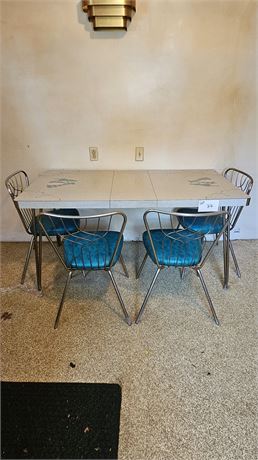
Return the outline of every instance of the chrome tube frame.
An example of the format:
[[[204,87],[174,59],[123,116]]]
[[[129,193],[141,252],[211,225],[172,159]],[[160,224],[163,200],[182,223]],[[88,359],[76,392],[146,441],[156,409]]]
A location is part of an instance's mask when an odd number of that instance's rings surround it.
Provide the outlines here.
[[[184,213],[163,211],[154,209],[150,209],[145,212],[143,218],[145,225],[149,238],[154,255],[155,259],[155,262],[158,267],[163,268],[159,263],[155,248],[153,242],[149,225],[148,220],[148,215],[151,213],[155,213],[159,215],[164,215],[174,217],[188,217],[195,218],[205,217],[205,218],[217,216],[223,216],[224,220],[223,227],[220,232],[211,244],[210,248],[207,252],[199,265],[200,269],[206,261],[210,255],[214,246],[217,242],[221,236],[227,230],[229,223],[229,212],[225,210],[221,211],[206,213]],[[204,236],[200,231],[200,235]],[[197,234],[199,232],[192,232]],[[159,228],[162,230],[162,227]],[[160,222],[160,217],[159,220]]]
[[[121,306],[123,312],[125,317],[125,319],[128,325],[131,326],[132,322],[129,316],[125,306],[119,290],[115,280],[113,274],[111,270],[107,270],[107,271],[109,275],[115,290],[117,296]]]
[[[127,278],[129,278],[129,274],[127,268],[123,257],[121,253],[119,260],[122,266],[124,273]]]
[[[41,264],[42,254],[41,235],[38,236],[39,240],[39,245],[37,240],[36,223],[36,214],[35,210],[27,209],[21,209],[18,203],[15,199],[29,186],[29,179],[27,173],[23,170],[19,170],[9,175],[5,180],[5,185],[11,198],[25,230],[28,234],[32,236],[28,250],[26,255],[25,262],[22,274],[21,280],[21,284],[24,284],[25,279],[28,267],[31,254],[33,247],[35,254],[36,274],[37,284],[37,288],[40,292],[42,290],[41,283]]]
[[[220,322],[219,321],[214,307],[205,282],[200,268],[196,269],[195,270],[197,275],[200,280],[207,299],[215,322],[217,326],[220,326]]]
[[[158,276],[162,268],[160,267],[158,267],[153,278],[149,288],[145,297],[142,305],[136,318],[135,322],[137,325],[140,321],[146,306],[148,300],[155,284]]]
[[[241,278],[241,274],[237,260],[233,247],[233,245],[231,240],[229,237],[229,248],[232,256],[236,271],[238,277]]]
[[[249,196],[252,190],[254,182],[252,176],[245,172],[241,170],[234,168],[227,168],[224,172],[224,177],[232,183],[236,187],[240,189]],[[236,256],[234,251],[232,242],[230,238],[230,233],[234,228],[245,206],[234,206],[232,207],[227,207],[227,211],[230,212],[230,222],[228,230],[227,239],[227,248],[228,252],[224,256],[224,260],[229,257],[229,251],[231,252],[237,275],[240,279],[241,275]],[[224,287],[228,288],[228,279],[224,279]],[[250,196],[247,200],[247,205],[249,205],[251,199]],[[230,260],[227,260],[228,265]]]
[[[170,212],[153,209],[145,211],[143,218],[148,235],[151,248],[153,252],[154,262],[157,267],[157,270],[152,281],[136,319],[136,323],[139,322],[144,311],[148,300],[161,269],[171,266],[169,265],[161,265],[156,251],[148,219],[149,215],[153,213],[157,215],[159,224],[159,230],[163,231],[161,216],[169,216],[171,223],[174,217],[190,217],[193,219],[203,217],[207,218],[217,216],[218,219],[223,218],[223,225],[220,232],[212,242],[205,254],[203,253],[200,261],[196,265],[191,265],[191,261],[185,261],[185,265],[183,264],[181,259],[178,265],[176,260],[172,266],[179,267],[181,279],[182,278],[186,267],[194,270],[200,280],[211,310],[215,323],[219,326],[219,321],[217,317],[216,312],[211,299],[206,285],[203,278],[201,270],[204,265],[211,254],[214,247],[223,233],[225,265],[225,282],[228,286],[228,263],[229,243],[228,234],[229,236],[230,214],[227,210],[207,213],[190,213]],[[182,234],[186,242],[189,235],[200,242],[203,248],[206,241],[203,233],[192,230],[190,224],[188,228],[189,232],[188,236],[184,232],[188,227],[184,227],[181,231],[177,225],[174,229],[172,225],[171,226],[171,235],[164,233],[164,238],[168,238],[173,241],[173,236]],[[137,274],[137,278],[140,274],[148,256],[148,252],[145,255]],[[175,229],[175,233],[172,232]]]
[[[73,272],[81,271],[85,279],[90,271],[106,271],[108,272],[113,285],[121,307],[128,325],[131,325],[131,321],[118,288],[112,272],[110,271],[116,262],[116,255],[123,236],[124,229],[126,224],[127,218],[125,214],[121,212],[111,212],[94,215],[84,215],[76,216],[62,215],[49,212],[44,212],[39,215],[38,219],[41,229],[44,233],[57,256],[65,269],[68,273],[68,276],[63,295],[60,304],[55,324],[55,328],[56,328],[60,318],[68,286]],[[112,216],[120,216],[122,219],[118,238],[111,256],[110,263],[106,266],[92,267],[84,266],[77,266],[72,268],[66,264],[63,253],[61,253],[62,248],[55,244],[52,238],[49,234],[42,221],[42,216],[47,216],[51,219],[54,226],[54,218],[62,221],[63,225],[67,220],[72,219],[78,230],[70,234],[67,229],[67,235],[63,236],[63,240],[76,237],[77,233],[85,233],[85,235],[94,234],[93,230],[86,231],[82,229],[80,224],[83,220],[87,225],[89,221],[95,220],[97,224],[97,232],[100,228],[101,219],[108,219],[108,232],[111,225]],[[125,275],[129,277],[123,257],[120,255],[119,259],[122,265]],[[82,237],[78,235],[78,239],[83,241]],[[71,239],[71,245],[73,240]]]
[[[35,261],[36,269],[37,287],[38,291],[42,291],[41,280],[41,275],[42,255],[42,233],[40,229],[40,233],[38,238],[37,236],[36,227],[36,215],[35,210],[32,210],[32,218],[34,238],[34,243]],[[39,238],[39,243],[38,241]]]
[[[146,252],[141,264],[136,274],[136,279],[138,279],[139,278],[142,271],[147,260],[148,256],[147,252]]]
[[[73,272],[71,271],[69,271],[67,277],[65,285],[62,296],[59,306],[57,314],[54,325],[54,329],[56,329],[58,326],[59,322],[63,307],[66,294],[70,281],[72,277]]]
[[[34,247],[34,236],[32,236],[30,242],[28,250],[26,256],[23,270],[21,280],[21,284],[24,284],[27,271],[32,250]]]

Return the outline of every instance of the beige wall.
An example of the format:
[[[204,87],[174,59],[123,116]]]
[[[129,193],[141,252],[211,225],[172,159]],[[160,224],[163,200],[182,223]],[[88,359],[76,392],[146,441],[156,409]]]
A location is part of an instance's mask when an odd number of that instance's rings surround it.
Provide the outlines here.
[[[256,78],[255,33],[257,3],[253,1],[209,1],[137,0],[137,12],[127,32],[94,32],[86,17],[81,11],[79,0],[49,0],[17,1],[2,1],[2,61],[3,67],[2,90],[3,123],[2,130],[2,163],[3,177],[19,168],[27,169],[32,179],[41,171],[50,168],[109,168],[214,168],[220,170],[228,166],[241,167],[258,178],[256,158]],[[2,202],[2,240],[23,239],[23,232],[7,195],[3,189]],[[255,221],[256,205],[255,198],[240,223],[241,233],[235,236],[247,238],[258,237]],[[134,146],[145,146],[145,163],[134,163]],[[98,146],[100,158],[98,163],[88,161],[88,146]],[[133,232],[138,232],[134,224]]]

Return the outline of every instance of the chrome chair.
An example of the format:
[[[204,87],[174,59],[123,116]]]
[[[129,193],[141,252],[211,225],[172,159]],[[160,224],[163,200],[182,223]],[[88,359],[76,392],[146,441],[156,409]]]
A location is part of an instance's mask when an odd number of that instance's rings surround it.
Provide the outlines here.
[[[240,189],[248,195],[250,195],[253,185],[253,178],[248,174],[240,170],[233,168],[227,168],[224,173],[224,177],[230,181],[235,186]],[[230,232],[234,229],[237,222],[243,210],[244,206],[233,206],[225,208],[230,214],[230,224],[228,236],[229,244],[229,248],[232,256],[236,271],[238,277],[240,278],[241,274],[237,260],[230,237]],[[209,224],[214,230],[209,232],[216,235],[221,228],[222,222],[219,223],[216,218],[211,216]],[[207,221],[200,217],[195,223],[191,225],[193,229],[205,232],[205,222]],[[197,208],[180,208],[176,211],[190,214],[197,212]],[[187,218],[179,218],[179,224],[184,227],[185,225],[189,226],[191,222],[192,218],[191,217]],[[248,205],[250,201],[249,198]]]
[[[123,301],[112,272],[112,269],[120,258],[123,244],[123,234],[127,219],[125,214],[121,212],[111,212],[105,214],[86,216],[81,216],[75,219],[73,216],[61,215],[50,213],[42,213],[39,217],[39,222],[43,231],[65,269],[68,273],[66,282],[54,325],[55,330],[57,328],[60,318],[68,286],[73,275],[76,271],[80,271],[85,278],[90,271],[96,271],[103,270],[108,273],[113,285],[127,323],[131,326],[131,321]],[[46,219],[50,220],[51,227],[55,228],[58,236],[60,228],[66,228],[66,234],[63,238],[63,242],[62,247],[54,244],[48,225],[46,225]],[[76,230],[70,233],[68,223],[71,219]],[[115,232],[114,228],[120,228]]]
[[[32,249],[35,249],[36,269],[38,284],[38,289],[41,290],[41,284],[38,277],[39,267],[41,263],[41,250],[38,255],[36,249],[38,237],[39,239],[40,227],[37,218],[35,215],[35,210],[20,208],[19,203],[15,200],[29,185],[29,179],[27,174],[24,170],[20,170],[6,177],[5,184],[11,198],[25,230],[31,237],[29,247],[26,256],[20,284],[24,284]],[[49,234],[56,237],[58,243],[60,246],[62,236],[68,231],[70,232],[75,231],[77,227],[76,227],[73,220],[66,221],[66,228],[62,227],[57,230],[57,228],[52,226],[52,223],[47,216],[45,219],[45,225],[48,229]],[[77,209],[56,209],[53,211],[57,214],[66,214],[74,216],[79,216],[79,213]]]
[[[216,324],[220,324],[201,271],[219,238],[229,225],[228,212],[224,211],[209,213],[203,213],[189,214],[174,212],[169,212],[154,210],[149,210],[144,213],[144,221],[146,230],[143,234],[143,243],[145,247],[147,256],[145,258],[149,256],[157,268],[155,274],[136,319],[136,324],[140,321],[153,287],[161,270],[170,267],[179,267],[181,274],[186,267],[191,268],[199,278],[209,304],[210,309]],[[207,241],[205,235],[213,232],[214,227],[211,225],[209,220],[211,216],[219,224],[220,228],[216,237],[213,241]],[[205,226],[205,232],[193,230],[192,226],[201,216],[204,220]],[[191,218],[191,224],[188,228],[185,224],[184,228],[178,228],[178,219]],[[137,275],[139,278],[143,263]],[[150,228],[150,221],[152,222]]]
[[[224,177],[230,181],[234,185],[239,188],[248,195],[250,195],[253,185],[253,178],[248,174],[235,168],[229,168],[224,171]],[[234,228],[243,210],[244,206],[236,206],[232,207],[222,208],[230,213],[230,224],[228,234],[223,236],[228,238],[228,245],[232,256],[238,278],[241,277],[241,273],[238,264],[237,260],[230,237],[230,233]],[[194,219],[194,227],[193,224],[192,217],[179,219],[179,225],[183,226],[186,225],[190,225],[192,220],[192,229],[205,232],[206,219],[203,220],[199,213],[199,220]],[[224,240],[224,248],[223,253],[224,261],[224,287],[227,287],[228,280],[226,275],[227,269],[225,266],[225,260],[227,259],[226,250],[226,245]],[[178,208],[177,212],[181,213],[194,214],[198,212],[198,208],[190,208]],[[223,223],[215,219],[213,231],[208,232],[217,235]],[[138,279],[148,257],[147,252],[144,257],[141,265],[136,275]],[[212,226],[213,215],[210,218],[209,226]],[[249,204],[251,198],[249,198],[247,204]]]

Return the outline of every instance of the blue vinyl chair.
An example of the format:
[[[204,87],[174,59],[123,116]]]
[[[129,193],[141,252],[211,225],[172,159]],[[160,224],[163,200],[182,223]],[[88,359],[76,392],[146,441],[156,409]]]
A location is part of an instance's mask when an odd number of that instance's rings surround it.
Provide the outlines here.
[[[39,217],[39,222],[45,235],[49,241],[58,257],[68,274],[65,286],[56,317],[54,328],[57,328],[61,314],[68,286],[74,273],[80,271],[85,278],[89,272],[102,270],[108,272],[122,309],[127,324],[131,326],[131,320],[128,314],[112,272],[113,268],[117,262],[122,257],[121,253],[123,244],[123,234],[127,219],[125,214],[121,212],[109,212],[111,213],[89,216],[81,216],[77,218],[70,216],[51,213],[42,213]],[[63,243],[61,247],[54,244],[52,237],[53,233],[51,228],[55,228],[55,235],[58,235],[60,229],[65,228],[67,232],[63,237]],[[68,229],[71,219],[77,231],[68,232]],[[113,229],[114,227],[119,229],[118,231]]]
[[[178,267],[181,272],[187,267],[192,269],[196,274],[200,280],[211,310],[215,323],[220,324],[206,285],[201,270],[211,253],[216,243],[229,224],[228,215],[227,211],[208,213],[185,214],[176,212],[164,212],[156,210],[149,210],[144,213],[144,221],[146,230],[143,234],[143,243],[146,250],[146,254],[145,259],[148,255],[157,268],[155,274],[136,319],[137,324],[140,320],[150,295],[160,271],[165,268],[172,267]],[[207,243],[205,234],[213,233],[213,226],[215,223],[220,229],[215,240]],[[205,232],[193,229],[194,225],[201,216],[205,225]],[[191,217],[191,225],[182,228],[178,228],[178,220]],[[137,276],[138,278],[143,268],[143,262]],[[213,220],[211,225],[209,220],[211,216]]]
[[[227,168],[224,173],[224,177],[230,181],[235,186],[243,191],[248,195],[250,195],[253,185],[253,178],[248,174],[240,170],[233,168]],[[227,210],[230,214],[230,225],[228,234],[229,242],[229,248],[232,256],[236,271],[238,277],[240,278],[241,274],[237,260],[230,237],[230,233],[234,228],[243,210],[244,206],[234,206],[232,207],[228,207]],[[207,219],[204,217],[200,217],[197,219],[190,217],[183,217],[178,219],[179,223],[182,227],[190,227],[194,230],[199,231],[204,233],[208,233],[206,227],[207,223]],[[208,223],[209,233],[218,234],[222,228],[223,222],[218,220],[215,216],[211,216]],[[198,210],[197,208],[180,208],[176,210],[181,213],[195,214]],[[248,203],[249,205],[250,198]]]
[[[35,248],[35,243],[39,236],[40,228],[38,220],[34,221],[34,215],[32,209],[21,209],[16,199],[29,185],[29,179],[27,174],[24,170],[20,170],[6,177],[5,184],[7,189],[20,218],[25,230],[31,237],[30,244],[27,253],[21,279],[21,284],[24,284],[25,279],[32,250]],[[71,233],[77,229],[73,220],[67,220],[66,225],[57,229],[55,223],[51,221],[48,217],[45,217],[45,226],[48,230],[48,232],[51,236],[55,236],[59,245],[61,244],[61,239],[67,232]],[[64,214],[74,216],[79,216],[79,213],[77,209],[56,209],[53,211],[57,214]]]

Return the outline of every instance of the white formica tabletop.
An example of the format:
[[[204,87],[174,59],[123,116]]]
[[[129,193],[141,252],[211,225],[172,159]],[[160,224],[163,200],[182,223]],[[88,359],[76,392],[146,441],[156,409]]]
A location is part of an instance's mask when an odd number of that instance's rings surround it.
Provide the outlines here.
[[[56,208],[117,208],[161,208],[183,206],[197,207],[200,200],[219,200],[219,206],[246,205],[249,197],[243,192],[234,186],[219,173],[214,170],[197,170],[49,170],[39,175],[24,192],[16,198],[21,208],[43,209]]]

